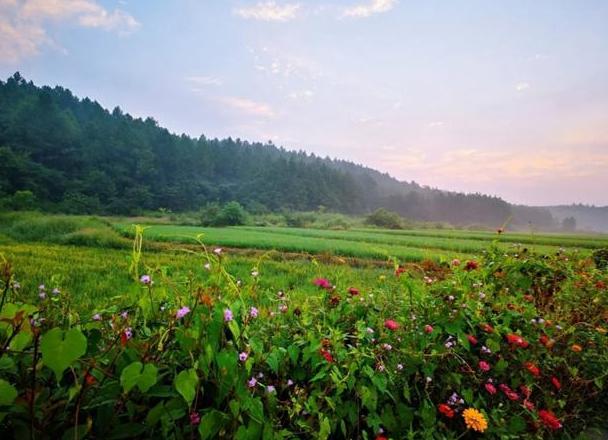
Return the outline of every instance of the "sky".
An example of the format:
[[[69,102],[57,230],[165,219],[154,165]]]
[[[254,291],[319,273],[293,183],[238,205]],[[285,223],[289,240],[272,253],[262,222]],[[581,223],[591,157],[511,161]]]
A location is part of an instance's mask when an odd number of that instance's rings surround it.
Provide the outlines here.
[[[267,141],[292,149],[353,161],[389,173],[398,179],[444,189],[497,195],[510,202],[538,205],[582,203],[608,206],[608,1],[366,0],[119,0],[0,0],[0,77],[5,79],[17,71],[38,85],[65,86],[81,97],[88,96],[110,109],[117,106],[137,117],[151,116],[173,132],[199,136]]]

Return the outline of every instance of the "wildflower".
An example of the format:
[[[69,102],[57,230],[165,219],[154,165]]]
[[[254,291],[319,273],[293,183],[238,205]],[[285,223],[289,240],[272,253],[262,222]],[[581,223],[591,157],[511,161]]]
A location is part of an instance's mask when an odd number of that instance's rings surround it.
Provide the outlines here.
[[[530,397],[532,392],[530,388],[527,386],[522,384],[520,387],[520,389],[523,395],[527,398],[529,398]]]
[[[449,336],[444,344],[444,345],[448,350],[456,345],[456,342],[453,336]]]
[[[476,337],[472,335],[467,335],[467,338],[470,344],[473,345],[477,345],[478,341]]]
[[[401,364],[397,364],[397,371],[402,371],[404,368],[405,367]]]
[[[39,294],[39,298],[42,300],[46,299],[46,292],[44,291],[40,291]]]
[[[145,285],[150,285],[151,283],[151,277],[148,275],[142,275],[140,278],[140,282]]]
[[[453,409],[448,405],[443,403],[442,403],[438,405],[438,409],[441,414],[448,418],[453,418],[455,413]]]
[[[523,405],[527,410],[532,411],[535,409],[535,404],[527,399],[525,399],[523,403]]]
[[[554,376],[551,378],[551,382],[555,389],[559,391],[561,388],[561,384],[558,378]]]
[[[484,332],[488,333],[492,333],[494,332],[494,328],[490,325],[486,323],[485,323],[481,325],[481,328]]]
[[[492,352],[488,347],[484,346],[482,346],[482,348],[480,350],[482,354],[484,354],[488,355],[492,353]]]
[[[460,266],[461,262],[459,259],[453,259],[451,263],[453,267],[454,266]]]
[[[381,434],[378,434],[375,438],[375,440],[388,440],[388,438]]]
[[[400,326],[396,321],[389,319],[390,320],[386,320],[384,324],[385,328],[389,329],[389,330],[393,331],[397,330]]]
[[[290,387],[294,385],[294,384],[293,380],[289,379],[288,378],[287,385],[289,387]]]
[[[326,289],[330,289],[332,286],[330,282],[326,279],[324,278],[316,278],[313,282],[313,284],[321,288]]]
[[[352,287],[351,286],[348,290],[348,293],[352,296],[356,296],[360,294],[360,293],[359,289]]]
[[[447,402],[450,406],[454,406],[458,404],[464,404],[464,400],[456,393],[454,392],[450,397]]]
[[[20,283],[16,281],[15,281],[12,286],[14,290],[19,290],[21,287]]]
[[[229,309],[224,309],[224,320],[225,322],[229,322],[233,320],[233,314],[231,310]]]
[[[516,334],[507,334],[506,337],[507,341],[509,344],[517,346],[521,348],[526,348],[529,346],[528,342],[523,339],[524,338]]]
[[[368,327],[367,326],[366,331],[369,334],[373,334],[374,332],[374,330],[372,328]]]
[[[97,313],[93,315],[92,318],[95,321],[100,321],[102,319],[100,314],[98,313]]]
[[[482,360],[481,362],[480,360],[478,365],[480,370],[484,372],[487,372],[491,369],[490,364],[485,361]]]
[[[204,269],[208,270],[207,271],[211,270],[211,264],[208,262],[203,265]]]
[[[124,334],[127,340],[131,339],[133,334],[132,331],[132,330],[130,327],[124,330]]]
[[[215,248],[213,251],[217,256],[218,254],[218,256],[222,254],[223,249],[218,247],[219,248]]]
[[[539,416],[543,423],[546,427],[552,430],[557,430],[562,428],[562,424],[552,411],[543,409],[538,412]]]
[[[507,385],[505,384],[500,384],[499,387],[502,392],[506,395],[509,400],[519,400],[519,395],[514,391]]]
[[[258,380],[259,379],[262,379],[264,376],[265,375],[261,372],[260,371],[257,375]]]
[[[488,425],[487,421],[484,415],[476,409],[472,408],[468,408],[463,411],[463,417],[467,428],[471,429],[475,431],[483,433],[487,429]]]
[[[495,386],[493,384],[488,382],[484,386],[487,392],[492,395],[496,394],[497,390]]]
[[[447,298],[447,300],[451,302],[455,300],[455,297],[453,295],[449,295]]]
[[[55,296],[60,294],[60,290],[58,288],[54,288],[52,291],[52,294],[55,295]]]
[[[332,363],[334,360],[330,352],[324,349],[320,349],[320,354],[324,357],[327,362]]]
[[[86,374],[85,372],[85,381],[87,385],[91,385],[95,384],[96,380],[96,379],[94,376],[87,372]]]
[[[280,289],[277,293],[277,295],[279,299],[283,299],[285,297],[285,293],[281,290]]]
[[[248,358],[248,353],[246,352],[241,352],[239,355],[239,359],[241,362],[245,362]]]
[[[395,272],[395,276],[400,277],[400,275],[406,271],[406,269],[402,266],[400,265],[396,268]]]
[[[185,316],[190,312],[190,309],[186,306],[185,306],[181,308],[176,312],[176,319],[181,319]]]
[[[382,343],[382,348],[386,350],[387,351],[393,350],[392,349],[392,345],[388,344],[389,343],[384,343],[383,345]]]
[[[251,273],[251,276],[255,278],[258,277],[259,273],[257,270],[253,270]]]
[[[425,333],[429,334],[433,332],[433,328],[432,326],[427,324],[428,325],[425,325],[424,329]]]
[[[250,388],[256,387],[257,381],[255,377],[251,377],[247,382],[247,386]]]
[[[279,311],[282,313],[286,313],[288,310],[288,306],[285,304],[281,304],[279,307]]]
[[[276,393],[276,389],[275,386],[271,385],[268,385],[266,388],[267,393],[270,394]]]
[[[125,319],[125,321],[128,317],[128,313],[127,311],[123,311],[122,313],[121,311],[121,315],[122,319]]]
[[[476,261],[472,260],[469,260],[465,265],[465,270],[467,271],[471,271],[477,269],[479,265]]]
[[[384,372],[385,370],[385,366],[382,364],[378,364],[377,366],[377,370],[380,372]]]
[[[432,378],[429,376],[427,376],[426,379],[425,379],[427,383],[431,383],[432,382]]]
[[[199,413],[192,411],[189,416],[191,425],[193,425],[195,426],[199,424],[201,419]]]
[[[340,296],[336,295],[332,295],[329,301],[330,306],[335,307],[338,305],[339,305],[341,299]]]
[[[540,370],[534,363],[530,362],[526,362],[525,364],[524,362],[524,366],[533,376],[538,377],[540,376]]]
[[[259,313],[258,309],[255,307],[251,307],[249,313],[250,317],[253,318],[257,318]]]
[[[574,352],[580,352],[582,351],[582,347],[581,346],[577,344],[573,344],[571,347],[571,350]]]
[[[45,290],[45,286],[44,284],[40,284],[42,285],[38,285],[40,286],[38,287],[40,291],[44,291]]]

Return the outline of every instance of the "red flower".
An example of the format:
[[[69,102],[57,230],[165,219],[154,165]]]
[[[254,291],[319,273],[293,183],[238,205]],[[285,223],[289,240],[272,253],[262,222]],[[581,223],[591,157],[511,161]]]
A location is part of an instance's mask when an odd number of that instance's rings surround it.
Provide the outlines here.
[[[386,320],[384,324],[385,328],[386,328],[392,331],[398,330],[400,326],[396,321],[389,319],[390,320]]]
[[[353,287],[351,287],[348,289],[348,293],[352,296],[356,296],[360,294],[360,292],[357,288]]]
[[[506,335],[507,342],[509,343],[509,344],[517,346],[521,348],[527,348],[529,345],[529,343],[523,339],[524,338],[519,335],[515,334],[512,334],[514,333]]]
[[[320,354],[324,357],[327,362],[332,363],[334,360],[330,352],[324,349],[320,349]]]
[[[425,333],[429,334],[433,332],[433,328],[432,326],[427,324],[428,325],[425,325],[424,329]]]
[[[87,372],[85,375],[85,381],[87,385],[92,385],[96,383],[96,379],[94,376]]]
[[[499,387],[502,392],[506,395],[509,400],[519,400],[519,395],[514,391],[507,385],[505,384],[500,384]]]
[[[530,388],[525,385],[521,385],[520,388],[521,391],[523,395],[527,398],[529,398],[532,392]]]
[[[444,415],[446,417],[450,418],[454,417],[454,411],[449,405],[442,403],[438,405],[438,409],[440,413]]]
[[[381,434],[378,434],[375,438],[375,440],[388,440],[388,438]]]
[[[530,362],[526,362],[525,364],[524,362],[524,366],[533,376],[538,377],[540,376],[540,370],[535,364]]]
[[[488,383],[485,384],[485,388],[488,393],[492,395],[496,394],[497,390],[495,386],[493,384],[488,382]]]
[[[561,388],[561,384],[559,380],[554,375],[551,379],[551,381],[554,387],[559,391]]]
[[[599,289],[604,289],[606,288],[606,284],[603,281],[599,280],[601,281],[597,281],[596,286]]]
[[[478,341],[476,337],[472,335],[467,335],[467,338],[470,344],[473,345],[477,345]]]
[[[524,406],[527,410],[532,411],[536,408],[535,407],[534,403],[526,399],[523,403]]]
[[[395,275],[398,277],[407,270],[402,266],[400,264],[395,271]]]
[[[562,424],[552,411],[543,409],[538,412],[539,416],[542,421],[546,427],[552,430],[557,430],[562,428]]]
[[[548,336],[544,334],[542,334],[539,338],[539,343],[543,345],[544,346],[546,346],[549,340]]]
[[[465,266],[465,270],[470,271],[477,269],[479,265],[476,261],[472,260],[469,261],[468,260]]]
[[[494,332],[494,328],[490,325],[486,323],[485,323],[480,326],[483,331],[487,333],[492,333]]]

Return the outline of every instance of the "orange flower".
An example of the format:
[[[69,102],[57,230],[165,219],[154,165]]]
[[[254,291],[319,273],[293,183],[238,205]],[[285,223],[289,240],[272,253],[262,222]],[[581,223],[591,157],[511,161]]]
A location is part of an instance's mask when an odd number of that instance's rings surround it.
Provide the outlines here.
[[[476,409],[472,408],[468,408],[463,411],[463,417],[465,421],[467,428],[471,429],[478,432],[483,433],[487,429],[488,425],[487,421],[482,413]]]
[[[574,352],[581,352],[583,349],[580,345],[576,344],[574,344],[571,346],[571,350]]]

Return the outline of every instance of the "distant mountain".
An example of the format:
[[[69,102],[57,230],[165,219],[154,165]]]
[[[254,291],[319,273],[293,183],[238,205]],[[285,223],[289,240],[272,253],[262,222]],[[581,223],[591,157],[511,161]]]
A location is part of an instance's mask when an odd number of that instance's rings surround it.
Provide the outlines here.
[[[497,197],[478,194],[465,194],[439,190],[397,180],[387,174],[346,161],[319,157],[300,151],[290,151],[272,144],[253,143],[230,138],[221,140],[174,135],[151,118],[134,118],[117,107],[110,112],[88,98],[80,99],[63,87],[38,87],[16,73],[5,82],[0,81],[0,199],[9,200],[18,191],[28,190],[33,192],[41,209],[74,213],[131,214],[163,208],[175,211],[195,210],[209,202],[239,201],[251,211],[315,210],[322,206],[329,210],[353,214],[364,214],[383,206],[414,220],[443,221],[458,225],[478,224],[496,228],[509,219],[511,225],[522,227],[532,222],[537,228],[550,229],[558,226],[550,209],[514,206]]]

